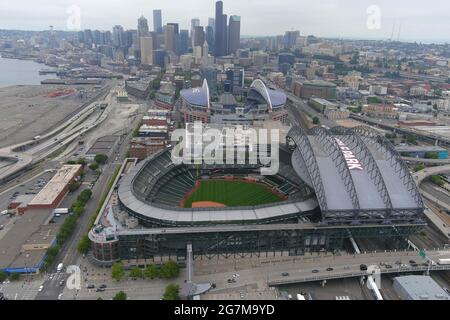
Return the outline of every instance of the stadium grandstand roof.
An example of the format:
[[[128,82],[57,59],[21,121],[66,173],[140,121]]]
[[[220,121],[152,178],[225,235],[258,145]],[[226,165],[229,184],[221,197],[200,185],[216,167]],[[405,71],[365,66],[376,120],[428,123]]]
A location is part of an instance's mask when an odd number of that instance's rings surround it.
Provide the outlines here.
[[[268,89],[262,80],[258,79],[254,81],[250,87],[250,91],[254,91],[258,93],[266,102],[270,110],[274,107],[281,106],[286,104],[287,98],[285,94],[281,92],[274,90]]]
[[[206,78],[203,83],[202,87],[193,88],[182,90],[181,90],[180,94],[182,98],[188,102],[190,104],[207,108],[209,107],[210,100],[209,89],[208,84]]]
[[[330,130],[320,127],[316,127],[307,132],[298,127],[293,127],[288,134],[287,140],[293,151],[292,164],[297,173],[308,185],[314,189],[321,208],[323,222],[334,223],[348,222],[354,224],[374,222],[386,223],[411,222],[418,222],[422,220],[424,207],[421,196],[409,171],[392,144],[377,132],[367,127],[359,127],[351,129],[336,127]]]

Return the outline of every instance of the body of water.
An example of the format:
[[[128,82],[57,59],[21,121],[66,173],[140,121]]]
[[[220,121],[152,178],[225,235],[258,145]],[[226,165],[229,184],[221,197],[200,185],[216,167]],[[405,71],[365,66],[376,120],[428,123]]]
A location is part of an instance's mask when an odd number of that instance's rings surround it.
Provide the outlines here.
[[[18,85],[40,85],[40,82],[43,80],[56,77],[56,75],[49,75],[39,76],[39,70],[49,68],[43,64],[40,64],[33,61],[1,58],[0,56],[0,87],[4,87]]]

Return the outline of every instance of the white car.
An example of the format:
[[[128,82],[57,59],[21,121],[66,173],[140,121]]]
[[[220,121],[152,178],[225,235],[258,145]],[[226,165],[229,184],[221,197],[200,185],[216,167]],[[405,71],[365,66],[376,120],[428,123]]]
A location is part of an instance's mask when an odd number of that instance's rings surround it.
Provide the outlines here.
[[[58,300],[62,300],[63,294],[62,293],[58,295]]]
[[[38,292],[44,291],[43,290],[44,286],[42,285],[41,285],[38,290]]]

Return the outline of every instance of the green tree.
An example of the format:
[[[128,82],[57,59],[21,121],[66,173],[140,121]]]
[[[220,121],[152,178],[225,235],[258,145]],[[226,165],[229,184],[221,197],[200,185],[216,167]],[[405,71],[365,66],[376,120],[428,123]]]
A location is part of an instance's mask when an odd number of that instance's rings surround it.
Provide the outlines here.
[[[88,189],[84,189],[77,198],[78,201],[83,204],[86,204],[91,197],[92,195],[92,190]]]
[[[173,261],[169,261],[165,263],[164,263],[161,268],[160,271],[160,275],[163,279],[164,278],[168,279],[177,277],[179,274],[179,269],[178,265],[174,262]]]
[[[370,104],[381,104],[383,101],[379,98],[374,96],[372,97],[368,97],[367,99],[367,103]]]
[[[18,281],[20,278],[20,274],[16,272],[14,272],[10,274],[10,277],[9,277],[11,281]]]
[[[416,136],[411,134],[412,135],[408,135],[406,138],[406,142],[409,144],[416,144],[417,142],[417,138]]]
[[[318,117],[314,117],[313,120],[313,124],[315,125],[319,125],[320,123],[320,119]]]
[[[140,268],[136,267],[135,267],[130,270],[130,276],[133,280],[134,279],[142,278],[143,274],[143,272]]]
[[[82,237],[78,244],[78,246],[77,248],[79,253],[82,254],[86,254],[88,251],[91,245],[91,242],[88,236],[86,235]]]
[[[97,162],[100,165],[105,164],[107,162],[108,158],[105,154],[97,154],[94,159],[96,163]]]
[[[430,177],[431,182],[441,187],[444,185],[444,182],[442,178],[438,175],[434,175]]]
[[[121,291],[117,293],[113,298],[113,300],[127,300],[127,296],[125,292]]]
[[[154,279],[158,277],[159,275],[159,268],[154,265],[148,265],[144,270],[144,274],[145,278],[150,279]]]
[[[99,167],[99,166],[97,162],[94,162],[90,164],[89,167],[91,170],[96,171]]]
[[[426,152],[425,154],[425,158],[428,159],[438,159],[439,157],[438,153],[436,152]]]
[[[85,166],[87,163],[85,159],[84,158],[80,158],[77,160],[77,164],[79,164],[83,166]]]
[[[163,297],[163,300],[180,300],[179,291],[179,286],[174,284],[171,284],[166,287]]]
[[[112,266],[111,270],[112,274],[112,278],[117,281],[119,281],[124,277],[125,273],[124,268],[122,263],[116,263]]]
[[[73,181],[73,183],[72,181],[69,185],[69,192],[74,192],[82,185],[78,182]]]
[[[7,276],[7,274],[2,270],[0,270],[0,282],[2,282],[6,280]]]

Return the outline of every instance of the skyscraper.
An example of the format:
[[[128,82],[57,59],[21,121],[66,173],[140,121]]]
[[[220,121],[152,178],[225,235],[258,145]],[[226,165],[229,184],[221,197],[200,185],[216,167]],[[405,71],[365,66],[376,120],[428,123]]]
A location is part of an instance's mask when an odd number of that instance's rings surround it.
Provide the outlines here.
[[[153,31],[159,33],[157,34],[161,34],[163,32],[162,23],[162,11],[160,10],[153,10]]]
[[[194,48],[196,46],[203,46],[203,45],[205,41],[205,37],[204,28],[201,26],[196,26],[194,29],[193,44]]]
[[[143,16],[141,16],[138,20],[138,38],[148,36],[149,32],[148,20]]]
[[[153,41],[152,37],[144,36],[145,37],[140,37],[141,63],[144,65],[152,65],[153,63]]]
[[[300,37],[300,31],[296,30],[298,31],[287,31],[285,32],[284,41],[285,48],[292,49],[296,44],[297,39]]]
[[[178,50],[178,54],[180,55],[185,54],[188,52],[189,44],[189,30],[180,30],[179,41]]]
[[[216,57],[219,56],[225,56],[227,49],[227,40],[226,33],[227,35],[226,27],[227,23],[226,18],[223,13],[223,1],[216,1],[215,32],[215,48],[214,52]]]
[[[178,24],[172,23],[168,23],[165,27],[164,36],[165,34],[165,49],[167,52],[171,52],[176,53],[177,51],[176,47],[177,43],[178,33]]]
[[[213,18],[208,18],[208,26],[213,28],[213,32],[215,28],[215,19]]]
[[[200,26],[200,19],[198,18],[195,18],[191,19],[191,36],[192,40],[194,38],[195,28],[196,27]]]
[[[112,34],[113,45],[116,47],[120,47],[124,46],[124,30],[122,26],[118,25],[117,25],[113,27],[113,36]]]
[[[214,34],[213,27],[209,26],[208,25],[205,29],[205,38],[208,43],[208,44],[210,48],[214,48]]]
[[[241,17],[236,15],[231,15],[233,16],[230,16],[228,32],[228,54],[236,54],[236,52],[240,47],[240,33]]]

